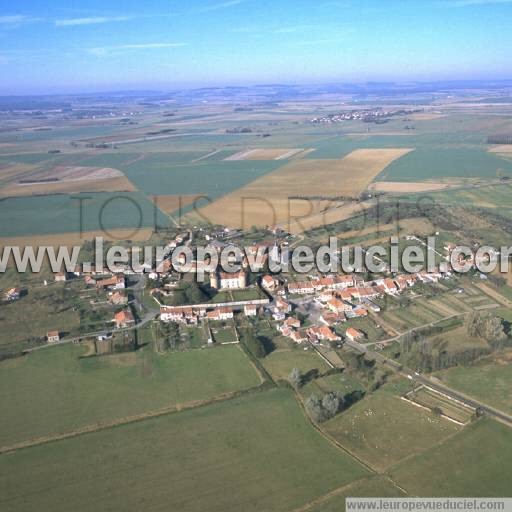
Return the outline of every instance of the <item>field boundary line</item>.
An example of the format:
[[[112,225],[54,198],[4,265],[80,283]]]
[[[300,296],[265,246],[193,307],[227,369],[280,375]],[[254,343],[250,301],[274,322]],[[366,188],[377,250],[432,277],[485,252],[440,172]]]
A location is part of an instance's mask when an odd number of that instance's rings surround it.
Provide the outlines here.
[[[200,400],[169,406],[154,410],[134,415],[105,422],[100,422],[83,426],[77,429],[57,434],[52,434],[19,442],[11,445],[0,447],[0,456],[6,454],[25,449],[41,445],[68,439],[117,427],[148,420],[175,413],[198,408],[223,402],[255,392],[264,391],[264,385],[261,385],[253,387],[221,394],[209,399]]]

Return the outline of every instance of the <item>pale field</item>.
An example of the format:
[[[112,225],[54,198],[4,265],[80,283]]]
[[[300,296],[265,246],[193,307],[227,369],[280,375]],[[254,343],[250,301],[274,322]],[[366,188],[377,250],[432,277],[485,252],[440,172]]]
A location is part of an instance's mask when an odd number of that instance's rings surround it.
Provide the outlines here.
[[[432,112],[426,112],[422,113],[416,113],[409,116],[408,117],[413,120],[418,121],[429,120],[433,120],[445,117],[445,114],[438,113]]]
[[[303,148],[260,148],[256,149],[250,149],[241,151],[224,159],[226,161],[251,160],[282,160],[294,156],[303,151]]]
[[[457,183],[441,182],[374,182],[369,187],[370,191],[405,193],[409,193],[433,191],[446,189],[457,185]]]
[[[56,182],[36,184],[11,184],[0,189],[0,197],[13,197],[37,195],[49,195],[57,193],[105,192],[132,192],[137,190],[131,182],[124,176],[119,178],[105,179],[93,181],[83,180]]]
[[[37,166],[29,164],[23,164],[15,164],[9,165],[9,164],[4,167],[0,167],[0,181],[4,181],[8,182],[13,179],[18,178],[38,168]]]
[[[247,228],[253,225],[280,225],[284,223],[296,232],[315,226],[338,221],[346,218],[346,211],[356,211],[360,204],[352,205],[348,204],[324,211],[329,201],[311,201],[288,199],[294,196],[357,197],[388,164],[412,150],[404,148],[394,149],[358,149],[338,160],[331,159],[315,160],[293,160],[282,167],[223,197],[199,211],[210,222],[229,226]],[[303,217],[299,222],[293,217]]]
[[[508,154],[512,153],[512,144],[500,144],[502,145],[498,145],[491,147],[493,148],[488,149],[488,152],[493,153],[504,154]]]
[[[204,196],[198,195],[160,195],[156,196],[152,196],[153,203],[157,205],[158,208],[168,214],[170,214],[191,204],[193,204],[197,200]]]
[[[131,191],[137,190],[134,186],[122,172],[116,169],[108,168],[72,166],[60,166],[44,171],[39,171],[34,166],[21,166],[21,169],[12,169],[9,175],[9,181],[0,191],[0,196],[5,197],[39,195],[58,193],[62,193]],[[23,180],[42,180],[34,183],[19,183]],[[59,180],[48,182],[41,181],[49,179]],[[3,171],[0,176],[5,177]]]
[[[153,232],[152,228],[142,228],[137,230],[131,229],[111,229],[108,233],[100,230],[94,231],[74,232],[31,236],[9,237],[0,237],[0,247],[9,246],[18,246],[21,248],[29,246],[37,247],[42,246],[55,246],[53,247],[65,246],[82,245],[86,240],[92,241],[96,237],[102,237],[106,240],[115,241],[125,240],[140,241],[147,241],[151,236]]]

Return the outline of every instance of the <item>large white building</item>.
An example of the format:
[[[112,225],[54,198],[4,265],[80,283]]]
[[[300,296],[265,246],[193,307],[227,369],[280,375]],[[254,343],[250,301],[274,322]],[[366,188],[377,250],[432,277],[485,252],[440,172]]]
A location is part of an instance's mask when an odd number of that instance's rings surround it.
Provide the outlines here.
[[[210,284],[212,288],[217,289],[242,289],[246,287],[246,276],[245,271],[241,270],[235,273],[221,272],[217,273],[215,272],[211,274],[210,279]]]

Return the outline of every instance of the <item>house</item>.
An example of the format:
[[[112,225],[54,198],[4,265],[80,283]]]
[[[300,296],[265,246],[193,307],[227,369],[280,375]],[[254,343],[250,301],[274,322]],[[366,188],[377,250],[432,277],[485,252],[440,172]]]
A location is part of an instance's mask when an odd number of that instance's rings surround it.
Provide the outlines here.
[[[183,322],[185,321],[182,309],[170,306],[160,306],[160,320],[164,322]]]
[[[245,316],[256,316],[257,314],[257,309],[256,305],[249,304],[245,304],[247,305],[244,305],[244,312]]]
[[[261,279],[261,287],[268,291],[274,291],[276,287],[276,282],[274,278],[270,275],[264,275]]]
[[[318,279],[314,281],[313,281],[312,285],[313,285],[315,290],[321,290],[325,288],[332,289],[334,286],[335,281],[333,277],[323,277],[325,278]]]
[[[94,278],[90,275],[85,275],[84,280],[84,282],[86,286],[95,285],[96,282]]]
[[[47,333],[47,339],[48,343],[55,343],[60,341],[60,333],[57,331],[51,331]]]
[[[319,318],[319,321],[328,326],[336,324],[347,320],[346,319],[345,313],[341,312],[340,312],[324,311]]]
[[[128,297],[121,292],[119,291],[109,292],[109,295],[108,300],[111,304],[116,305],[124,305],[128,303]]]
[[[55,272],[54,278],[55,282],[66,282],[67,280],[67,273],[65,272],[57,272],[56,274]]]
[[[336,341],[342,339],[328,326],[316,326],[308,329],[309,336],[312,341],[319,341],[323,340],[332,341]]]
[[[351,311],[352,307],[351,305],[343,301],[336,298],[333,298],[327,302],[327,307],[332,311],[336,313],[342,312]]]
[[[126,287],[125,282],[125,277],[122,275],[117,275],[109,278],[103,279],[96,281],[96,287],[100,289],[104,289],[105,288],[109,289],[114,290],[124,289]]]
[[[344,289],[349,288],[355,286],[354,276],[352,275],[340,275],[335,278],[333,287],[336,289]]]
[[[285,300],[280,297],[278,297],[277,299],[276,297],[274,308],[273,307],[274,312],[288,313],[291,312],[292,308],[290,304]]]
[[[355,341],[364,338],[365,334],[360,331],[354,328],[350,327],[345,331],[345,336],[351,341]]]
[[[284,325],[291,328],[300,328],[301,324],[300,320],[296,318],[292,317],[288,317],[284,322]]]
[[[287,288],[289,293],[296,294],[308,294],[312,293],[316,290],[315,289],[312,283],[307,281],[303,282],[288,283]]]
[[[383,284],[385,291],[390,294],[395,294],[398,292],[398,288],[394,281],[390,278],[385,278]]]
[[[227,307],[219,307],[207,313],[207,318],[211,320],[221,321],[224,320],[232,319],[233,317],[233,311],[231,308]]]
[[[246,276],[245,271],[241,270],[233,273],[227,272],[213,272],[210,277],[210,286],[215,289],[242,289],[246,287]]]
[[[19,288],[9,288],[4,294],[4,300],[8,302],[17,301],[20,297],[20,293],[21,293]]]
[[[119,312],[114,315],[114,321],[117,328],[126,328],[135,325],[135,320],[131,311],[126,309]]]

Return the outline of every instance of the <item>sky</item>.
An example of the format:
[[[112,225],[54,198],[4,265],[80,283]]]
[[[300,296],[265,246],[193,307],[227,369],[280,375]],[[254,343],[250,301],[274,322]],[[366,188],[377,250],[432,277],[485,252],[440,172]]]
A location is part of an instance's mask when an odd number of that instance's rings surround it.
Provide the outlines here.
[[[0,0],[0,94],[41,94],[145,89],[162,90],[222,85],[250,85],[266,83],[306,83],[389,81],[428,81],[452,79],[512,79],[512,29],[512,0],[143,0],[91,0],[87,1],[59,0]]]

